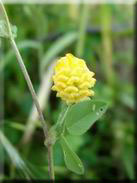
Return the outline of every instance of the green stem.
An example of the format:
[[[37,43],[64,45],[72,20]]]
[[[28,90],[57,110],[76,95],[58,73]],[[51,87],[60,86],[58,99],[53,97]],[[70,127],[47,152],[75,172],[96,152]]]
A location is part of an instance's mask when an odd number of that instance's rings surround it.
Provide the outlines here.
[[[56,130],[58,133],[58,135],[56,136],[60,137],[60,135],[64,132],[65,128],[65,121],[64,121],[68,112],[72,105],[68,105],[66,109],[65,107],[65,110],[63,109],[60,114],[56,124],[55,123],[55,127],[54,125],[52,130]]]
[[[61,125],[62,125],[67,114],[72,105],[68,105],[66,110],[64,114],[64,116],[63,114],[59,123]]]
[[[32,98],[33,100],[39,115],[40,120],[41,122],[45,137],[47,139],[49,138],[48,127],[46,123],[45,122],[43,114],[37,98],[37,96],[34,89],[28,73],[25,66],[22,58],[16,44],[14,39],[12,33],[9,20],[5,9],[3,4],[2,4],[1,0],[0,0],[0,4],[5,17],[5,19],[6,21],[9,34],[9,40],[10,38],[11,45],[16,55],[17,60],[21,70],[27,83],[29,89],[32,96]],[[54,180],[54,172],[53,163],[52,148],[51,144],[47,144],[48,154],[48,161],[49,171],[49,175],[52,180]]]
[[[50,177],[53,182],[55,180],[54,167],[53,153],[53,145],[50,144],[46,147],[48,147],[48,154],[50,155],[48,159],[48,163],[51,165],[49,167]]]
[[[59,124],[64,126],[65,124],[64,120],[65,120],[66,117],[68,112],[72,105],[68,105],[68,106],[60,122],[61,123]]]
[[[56,126],[58,126],[59,125],[61,120],[63,116],[67,106],[66,105],[66,104],[62,102],[61,107],[61,111],[57,120]]]
[[[68,105],[66,110],[65,111],[63,110],[60,117],[59,118],[59,119],[56,124],[56,127],[61,127],[63,130],[62,125],[64,126],[65,125],[64,121],[68,112],[72,105]]]
[[[46,139],[48,135],[48,128],[46,124],[41,110],[36,94],[31,81],[25,66],[22,58],[17,47],[15,42],[13,38],[10,39],[12,47],[15,52],[17,60],[21,70],[28,85],[28,87],[32,96],[34,102],[38,112],[39,116],[43,129]]]

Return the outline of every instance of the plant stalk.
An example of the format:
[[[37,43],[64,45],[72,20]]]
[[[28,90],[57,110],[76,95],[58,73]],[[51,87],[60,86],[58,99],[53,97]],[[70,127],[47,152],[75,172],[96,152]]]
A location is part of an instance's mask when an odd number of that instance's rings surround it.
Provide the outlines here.
[[[47,138],[48,134],[48,128],[45,122],[40,106],[38,101],[37,98],[36,94],[31,81],[25,66],[24,64],[21,56],[14,40],[15,39],[10,39],[10,40],[12,47],[15,52],[18,63],[23,74],[28,86],[33,99],[35,105],[39,115],[40,120],[42,124],[43,129],[45,137]]]
[[[68,112],[72,105],[70,104],[69,104],[64,112],[64,109],[59,117],[58,121],[57,121],[56,125],[58,125],[62,126],[66,116]]]
[[[53,153],[53,145],[50,144],[46,147],[48,147],[48,153],[49,155],[48,160],[48,164],[50,164],[50,166],[48,167],[50,175],[51,180],[54,181],[55,180],[54,167]]]
[[[33,101],[36,107],[42,126],[44,133],[46,139],[48,139],[49,135],[48,131],[48,127],[46,123],[45,122],[43,114],[37,98],[37,96],[34,89],[30,78],[20,53],[18,49],[14,39],[12,33],[9,20],[5,8],[3,4],[0,0],[1,7],[4,14],[7,25],[8,30],[9,34],[9,37],[11,45],[16,55],[17,60],[21,70],[27,83],[29,89],[32,96]],[[51,180],[54,180],[54,171],[53,158],[52,145],[50,144],[47,145],[48,153],[48,161],[49,171],[49,175]]]

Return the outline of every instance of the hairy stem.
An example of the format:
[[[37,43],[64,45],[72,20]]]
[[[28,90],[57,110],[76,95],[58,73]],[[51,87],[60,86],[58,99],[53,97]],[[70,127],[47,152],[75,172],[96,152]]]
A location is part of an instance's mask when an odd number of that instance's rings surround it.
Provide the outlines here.
[[[43,114],[38,101],[37,96],[34,89],[28,73],[24,64],[23,60],[19,51],[16,44],[14,39],[12,33],[9,20],[5,9],[3,4],[2,4],[1,0],[0,1],[1,8],[4,14],[5,19],[6,21],[9,34],[9,37],[11,45],[16,55],[17,60],[21,70],[27,83],[29,89],[32,96],[33,101],[36,107],[37,111],[39,115],[39,118],[41,122],[45,137],[46,138],[48,138],[49,134],[48,131],[48,127],[46,123],[45,122]],[[48,155],[48,161],[49,171],[49,175],[52,181],[53,179],[54,181],[54,173],[53,162],[52,149],[52,145],[48,144],[47,143]]]

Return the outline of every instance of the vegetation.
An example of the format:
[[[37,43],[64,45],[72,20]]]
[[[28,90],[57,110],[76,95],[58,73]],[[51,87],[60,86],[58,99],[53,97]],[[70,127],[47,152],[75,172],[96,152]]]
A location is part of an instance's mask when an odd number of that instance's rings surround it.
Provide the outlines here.
[[[68,178],[75,179],[91,179],[100,180],[104,178],[115,179],[134,179],[134,116],[133,65],[133,5],[106,4],[98,5],[59,4],[31,5],[24,4],[20,5],[5,5],[10,20],[13,33],[14,33],[16,42],[34,86],[47,124],[51,126],[55,124],[62,109],[62,103],[60,99],[56,97],[56,93],[51,90],[52,82],[53,67],[57,59],[69,53],[85,60],[89,69],[95,73],[96,83],[94,89],[95,93],[94,100],[102,100],[110,105],[105,113],[83,136],[70,136],[66,138],[71,148],[77,153],[84,165],[85,171],[83,175],[76,174],[68,170],[64,165],[63,153],[58,142],[54,145],[54,160],[56,179]],[[32,98],[18,64],[17,65],[15,54],[10,45],[8,39],[1,38],[0,61],[0,69],[1,75],[0,79],[1,85],[1,105],[4,109],[4,115],[2,107],[0,110],[1,116],[4,116],[0,127],[0,163],[4,165],[5,172],[0,172],[0,178],[4,179],[21,178],[48,179],[48,154],[44,144],[44,136],[37,112],[32,101]],[[0,8],[0,25],[3,25],[3,16]],[[1,36],[5,37],[6,30],[2,32],[0,26],[0,32]]]

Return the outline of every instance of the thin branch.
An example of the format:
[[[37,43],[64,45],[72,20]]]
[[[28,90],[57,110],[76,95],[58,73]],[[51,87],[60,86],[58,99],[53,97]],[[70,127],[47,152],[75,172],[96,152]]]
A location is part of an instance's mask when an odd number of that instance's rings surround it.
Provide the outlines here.
[[[25,66],[23,62],[22,58],[19,52],[15,42],[14,39],[11,39],[11,44],[15,52],[18,63],[23,74],[27,83],[33,99],[35,105],[38,113],[39,115],[40,120],[42,125],[45,136],[47,139],[48,133],[48,128],[46,123],[45,122],[41,109],[39,103],[37,99],[36,93],[35,92],[31,81]]]
[[[39,103],[40,104],[42,111],[47,104],[48,100],[48,99],[50,92],[52,83],[51,81],[51,77],[53,73],[53,67],[55,64],[54,62],[49,68],[49,70],[44,74],[46,75],[44,75],[42,80],[38,91],[37,94],[39,102]],[[21,141],[22,143],[20,144],[25,144],[29,142],[31,139],[35,130],[36,126],[37,126],[38,114],[36,110],[35,105],[33,105],[32,110],[29,117],[27,122],[25,131]]]
[[[15,52],[18,63],[22,72],[27,83],[29,89],[32,96],[32,98],[36,107],[41,122],[45,137],[46,138],[48,139],[49,135],[48,131],[48,127],[46,123],[45,122],[43,114],[38,101],[37,96],[34,89],[28,73],[24,64],[23,60],[17,47],[13,36],[12,33],[9,20],[5,9],[3,4],[0,0],[0,4],[3,11],[4,15],[7,25],[9,36],[9,37],[11,44],[12,47]],[[47,144],[48,152],[48,158],[49,174],[51,179],[54,180],[54,176],[53,176],[54,174],[52,154],[52,146],[49,142],[49,144]]]

